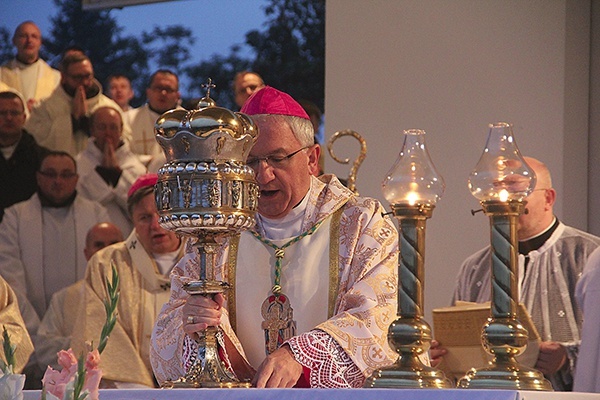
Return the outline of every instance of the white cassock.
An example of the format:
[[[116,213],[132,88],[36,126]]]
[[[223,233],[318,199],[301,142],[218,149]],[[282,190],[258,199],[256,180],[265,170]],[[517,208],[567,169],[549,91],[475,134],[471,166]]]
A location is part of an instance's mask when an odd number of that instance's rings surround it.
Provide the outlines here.
[[[125,241],[107,247],[97,252],[89,261],[85,279],[85,307],[81,308],[73,332],[72,347],[76,354],[85,349],[85,341],[91,341],[97,345],[106,317],[103,301],[107,298],[106,279],[112,280],[111,262],[115,265],[119,278],[119,288],[120,294],[117,311],[117,321],[102,355],[101,367],[103,372],[103,378],[123,384],[154,386],[154,382],[149,357],[150,339],[153,326],[160,309],[169,297],[169,282],[168,273],[164,274],[153,256],[149,255],[142,245],[134,229]],[[182,244],[172,257],[171,266],[182,256],[184,244],[182,240]]]
[[[555,390],[565,390],[572,386],[574,365],[576,360],[580,337],[581,312],[575,300],[575,287],[588,256],[600,245],[600,238],[559,222],[557,228],[541,247],[528,253],[529,259],[525,276],[520,272],[520,288],[519,301],[524,303],[543,341],[557,341],[567,350],[568,360],[564,368],[551,376],[546,377],[551,381]],[[482,303],[491,300],[491,251],[489,246],[467,258],[460,269],[452,303],[459,300]],[[525,257],[520,253],[518,261],[520,271],[524,271]]]
[[[105,208],[96,202],[77,196],[66,212],[64,220],[49,220],[43,216],[47,210],[42,207],[38,195],[34,194],[30,199],[16,204],[8,208],[0,225],[0,265],[2,265],[2,275],[13,288],[18,297],[21,308],[33,307],[40,319],[43,317],[53,293],[83,278],[86,264],[84,252],[86,234],[91,227],[98,223],[109,221]],[[57,236],[50,232],[63,230],[65,226],[71,226],[71,232],[63,232],[72,236],[74,240],[62,243]],[[60,260],[52,265],[47,265],[48,260]],[[64,269],[70,264],[69,271]],[[72,280],[66,279],[71,276]]]
[[[132,152],[138,155],[144,156],[143,161],[147,164],[154,157],[158,154],[162,154],[162,150],[155,138],[154,128],[156,121],[160,115],[150,109],[147,103],[137,108],[131,109],[126,112],[126,117],[130,124],[131,130],[130,147]]]
[[[575,372],[574,386],[573,390],[579,392],[591,392],[600,393],[600,310],[599,306],[600,302],[600,248],[591,254],[584,269],[583,273],[576,287],[576,298],[583,312],[583,321],[581,333],[581,344],[579,350]]]
[[[65,151],[75,157],[87,145],[88,133],[80,130],[73,132],[72,118],[71,114],[73,98],[66,93],[60,84],[48,98],[44,99],[39,105],[33,109],[30,116],[25,125],[25,129],[34,136],[39,145],[55,150]],[[96,108],[105,106],[113,108],[122,114],[120,107],[113,100],[102,94],[101,85],[96,81],[99,90],[98,94],[86,100],[88,118]],[[129,126],[125,123],[122,134],[127,137],[130,133]]]
[[[80,177],[77,184],[78,192],[86,198],[97,201],[106,207],[111,222],[117,225],[125,236],[129,234],[133,227],[127,208],[127,192],[138,177],[146,173],[146,168],[135,154],[130,151],[127,140],[116,150],[115,156],[122,172],[115,188],[106,182],[94,168],[102,164],[103,153],[94,143],[94,138],[89,138],[87,147],[77,156],[78,170]]]
[[[59,71],[50,67],[44,60],[40,59],[33,63],[28,65],[20,63],[14,58],[0,67],[0,80],[10,87],[20,92],[24,96],[27,101],[34,100],[33,106],[38,105],[40,101],[50,96],[60,82],[61,76]]]

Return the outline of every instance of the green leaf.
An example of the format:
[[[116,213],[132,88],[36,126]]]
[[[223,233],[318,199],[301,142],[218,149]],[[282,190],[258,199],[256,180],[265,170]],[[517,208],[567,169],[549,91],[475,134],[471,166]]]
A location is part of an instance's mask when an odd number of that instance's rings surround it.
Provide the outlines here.
[[[109,337],[116,324],[116,312],[120,293],[118,289],[119,285],[119,275],[113,260],[111,260],[112,280],[106,278],[107,293],[108,297],[104,302],[106,316],[106,320],[101,332],[100,341],[98,347],[98,352],[102,353],[106,346]]]
[[[2,334],[3,340],[3,347],[4,355],[7,363],[2,362],[0,366],[5,373],[9,367],[11,371],[14,370],[16,361],[15,358],[16,345],[11,344],[10,336],[5,326],[3,324],[3,330]]]

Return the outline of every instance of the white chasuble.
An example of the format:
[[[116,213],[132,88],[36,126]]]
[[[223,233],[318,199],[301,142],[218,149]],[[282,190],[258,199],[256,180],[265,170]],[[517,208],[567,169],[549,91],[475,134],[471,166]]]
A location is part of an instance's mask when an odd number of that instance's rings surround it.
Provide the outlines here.
[[[298,362],[310,371],[310,387],[359,387],[374,369],[393,363],[397,356],[387,343],[387,330],[397,311],[397,281],[398,244],[396,229],[380,203],[373,199],[357,197],[330,174],[317,178],[313,177],[299,229],[293,228],[295,219],[279,222],[286,227],[274,235],[260,220],[254,230],[263,237],[278,237],[276,244],[282,247],[292,239],[322,222],[312,234],[302,237],[284,249],[281,276],[281,293],[287,296],[293,309],[293,318],[297,323],[296,335],[288,342]],[[235,296],[235,308],[228,305],[223,311],[220,326],[235,348],[229,347],[226,351],[244,356],[255,369],[265,357],[265,335],[262,325],[261,305],[271,294],[275,264],[274,249],[252,236],[252,232],[243,232],[236,247],[235,241],[228,241],[218,254],[215,269],[215,278],[235,285],[226,297]],[[198,278],[199,264],[196,250],[189,244],[186,254],[174,268],[171,275],[171,298],[161,311],[153,332],[151,354],[152,367],[158,382],[177,379],[183,375],[195,355],[195,341],[183,330],[183,307],[188,297],[183,287],[185,283]],[[330,283],[330,252],[336,265],[334,282]],[[231,268],[233,253],[237,254],[237,268]],[[335,303],[330,306],[332,316],[328,317],[330,300]],[[330,298],[330,287],[334,292]]]
[[[89,261],[85,279],[86,283],[85,308],[81,313],[74,330],[72,346],[76,353],[85,347],[84,343],[91,340],[98,343],[105,317],[103,301],[106,297],[106,279],[112,279],[112,263],[116,267],[119,278],[119,287],[120,295],[117,311],[117,322],[102,356],[101,366],[103,373],[103,379],[124,383],[138,384],[153,387],[154,383],[149,357],[150,339],[156,317],[163,304],[169,298],[169,278],[160,273],[154,260],[146,251],[139,240],[135,228],[125,241],[107,247],[97,252]],[[181,244],[180,251],[184,250]]]

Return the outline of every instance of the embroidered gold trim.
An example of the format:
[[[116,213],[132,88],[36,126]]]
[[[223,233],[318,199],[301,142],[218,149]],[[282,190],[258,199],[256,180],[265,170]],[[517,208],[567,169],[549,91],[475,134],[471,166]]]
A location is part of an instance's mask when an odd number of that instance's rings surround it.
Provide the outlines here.
[[[339,229],[341,217],[343,210],[343,206],[332,215],[332,218],[330,228],[329,260],[329,288],[328,311],[328,319],[334,315],[335,308],[339,287],[339,237],[340,231]]]
[[[240,239],[240,235],[239,233],[231,238],[230,242],[228,266],[228,282],[230,286],[227,294],[227,298],[229,317],[231,326],[234,332],[236,332],[236,271],[238,251]]]

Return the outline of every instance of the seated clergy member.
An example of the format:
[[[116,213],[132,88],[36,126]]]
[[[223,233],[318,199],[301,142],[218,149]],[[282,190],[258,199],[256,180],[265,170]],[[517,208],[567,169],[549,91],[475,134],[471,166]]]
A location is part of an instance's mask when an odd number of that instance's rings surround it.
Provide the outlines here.
[[[36,192],[36,172],[39,167],[41,159],[49,150],[38,145],[32,135],[23,129],[27,115],[25,99],[17,92],[11,89],[7,91],[0,91],[0,216],[0,222],[6,207],[28,199]]]
[[[29,358],[32,353],[34,348],[23,319],[19,310],[18,302],[15,294],[12,289],[4,279],[0,275],[0,336],[6,328],[12,345],[16,346],[14,356],[15,358],[14,373],[21,373]],[[6,362],[5,354],[3,350],[0,353],[0,360]]]
[[[90,135],[89,126],[90,113],[97,107],[110,106],[120,110],[119,106],[112,100],[103,94],[101,85],[94,77],[94,70],[90,59],[79,50],[72,50],[65,54],[61,62],[61,82],[48,98],[44,99],[39,106],[33,109],[30,117],[27,121],[25,127],[36,139],[39,144],[53,150],[65,151],[74,156],[83,150]],[[127,135],[130,129],[127,127]]]
[[[42,158],[39,170],[36,174],[38,190],[30,199],[18,203],[6,209],[0,228],[0,272],[16,293],[21,311],[34,345],[40,320],[44,316],[53,294],[83,278],[86,265],[83,252],[85,245],[85,234],[95,224],[108,220],[108,216],[104,207],[77,194],[75,190],[78,178],[75,159],[67,153],[54,151],[49,153]],[[39,388],[42,372],[33,356],[26,368],[27,378],[26,388]]]
[[[75,160],[66,152],[50,152],[42,159],[37,176],[38,191],[28,200],[16,204],[6,209],[0,228],[0,262],[2,275],[9,283],[19,298],[20,306],[24,315],[27,310],[22,309],[32,306],[39,318],[43,317],[53,294],[63,288],[83,278],[86,264],[83,251],[85,244],[85,234],[94,225],[109,219],[104,207],[77,194],[76,187],[78,177]],[[37,328],[29,333],[35,335]]]
[[[169,297],[169,273],[175,264],[183,254],[183,243],[173,232],[164,230],[158,223],[158,214],[154,197],[154,186],[157,181],[157,175],[149,174],[141,177],[133,184],[128,194],[128,208],[134,224],[134,228],[128,238],[123,242],[109,246],[97,252],[89,261],[85,279],[86,285],[85,300],[73,332],[72,346],[77,354],[84,349],[86,341],[99,342],[100,335],[106,316],[103,302],[107,295],[105,282],[107,278],[112,279],[111,263],[114,263],[120,278],[119,288],[120,294],[117,311],[117,322],[102,356],[101,365],[104,385],[122,387],[155,386],[149,356],[151,331],[160,309]]]
[[[71,338],[84,294],[85,284],[83,280],[79,280],[71,285],[57,292],[53,295],[49,306],[39,326],[35,346],[35,353],[39,366],[44,370],[48,364],[55,368],[59,368],[57,356],[58,351],[70,349]],[[83,252],[87,261],[99,250],[110,245],[123,241],[123,234],[117,226],[109,222],[103,222],[93,226],[87,233]]]
[[[575,290],[577,282],[588,257],[600,244],[600,238],[566,225],[557,219],[553,212],[553,207],[556,197],[556,192],[553,188],[550,172],[544,163],[530,157],[525,157],[525,161],[535,171],[537,178],[535,190],[528,196],[525,213],[518,217],[517,234],[519,242],[519,301],[524,303],[542,339],[539,355],[535,367],[550,380],[555,390],[571,390],[573,383],[573,373],[579,347],[581,323],[581,312],[575,300]],[[460,269],[452,303],[458,301],[484,302],[490,300],[491,283],[491,250],[489,246],[467,258]]]
[[[397,270],[398,254],[397,231],[377,200],[355,196],[332,175],[312,176],[311,171],[317,164],[321,147],[314,143],[312,124],[302,107],[287,94],[268,86],[252,94],[241,112],[251,115],[258,127],[257,141],[251,150],[247,162],[255,171],[259,190],[257,224],[252,230],[241,234],[234,281],[230,282],[235,289],[236,304],[227,304],[221,293],[213,299],[197,295],[190,296],[181,288],[184,282],[198,277],[197,251],[191,245],[172,273],[171,298],[162,310],[153,333],[151,357],[155,374],[159,382],[177,379],[186,373],[197,351],[196,334],[209,326],[220,326],[225,334],[225,347],[219,352],[231,362],[231,367],[240,379],[252,379],[256,387],[360,387],[373,370],[393,362],[397,356],[388,346],[386,334],[397,308]],[[289,317],[275,313],[273,322],[288,327],[279,331],[264,328],[266,316],[261,316],[261,305],[268,304],[270,298],[291,306],[294,314]],[[230,246],[218,254],[216,278],[228,282],[228,266]],[[281,291],[273,290],[274,285],[280,285]],[[283,256],[276,261],[275,254]]]
[[[86,147],[77,157],[80,177],[77,187],[80,194],[88,198],[99,202],[106,207],[111,222],[117,225],[124,234],[129,234],[133,226],[127,210],[127,192],[135,180],[140,176],[146,173],[146,168],[135,154],[131,152],[128,141],[123,140],[123,124],[121,112],[112,107],[101,107],[94,110],[91,115],[91,136]]]

